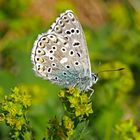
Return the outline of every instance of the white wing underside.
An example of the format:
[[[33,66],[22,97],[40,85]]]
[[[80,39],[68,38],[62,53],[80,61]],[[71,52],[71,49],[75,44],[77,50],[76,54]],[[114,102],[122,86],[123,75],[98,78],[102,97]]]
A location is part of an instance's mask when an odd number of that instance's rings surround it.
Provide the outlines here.
[[[38,37],[34,44],[32,51],[32,57],[31,55],[32,62],[34,65],[34,69],[37,74],[38,75],[43,78],[64,86],[66,83],[69,87],[74,81],[73,85],[76,84],[76,79],[86,76],[91,78],[91,69],[89,57],[86,43],[84,34],[81,26],[79,22],[71,10],[67,10],[67,11],[61,14],[51,26],[47,33],[43,33],[40,35]],[[75,80],[73,81],[70,79],[74,78]]]

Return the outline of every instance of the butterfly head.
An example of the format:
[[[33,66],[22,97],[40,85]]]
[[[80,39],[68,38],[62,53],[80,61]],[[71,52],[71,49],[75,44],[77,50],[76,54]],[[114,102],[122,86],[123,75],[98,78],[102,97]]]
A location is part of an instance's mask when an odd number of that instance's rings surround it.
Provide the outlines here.
[[[97,82],[99,78],[98,79],[98,74],[96,73],[92,73],[91,76],[92,84],[96,84],[96,82]]]
[[[95,82],[97,82],[99,78],[98,79],[98,74],[92,73],[91,72],[91,77],[87,77],[89,76],[83,78],[82,81],[82,85],[81,82],[78,86],[79,88],[85,91],[86,91],[90,90],[93,85],[97,83]]]

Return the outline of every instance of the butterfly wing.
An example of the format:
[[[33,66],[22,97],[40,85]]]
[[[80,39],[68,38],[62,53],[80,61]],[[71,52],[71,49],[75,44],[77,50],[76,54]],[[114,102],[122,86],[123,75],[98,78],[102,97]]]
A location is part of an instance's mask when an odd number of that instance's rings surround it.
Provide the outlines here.
[[[34,44],[34,46],[32,50],[32,61],[34,65],[34,69],[37,74],[38,75],[57,84],[61,85],[65,87],[69,87],[71,85],[76,85],[80,78],[89,77],[91,76],[91,69],[90,64],[87,47],[85,40],[84,34],[81,26],[79,22],[71,10],[67,10],[67,11],[61,14],[52,25],[48,32],[40,35],[38,37]]]

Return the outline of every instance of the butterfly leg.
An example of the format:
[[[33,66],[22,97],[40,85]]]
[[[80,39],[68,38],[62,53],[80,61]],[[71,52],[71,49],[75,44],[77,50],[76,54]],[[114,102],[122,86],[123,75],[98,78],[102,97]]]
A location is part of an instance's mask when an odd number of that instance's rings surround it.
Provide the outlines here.
[[[91,98],[92,94],[93,96],[94,90],[91,88],[88,89],[91,91],[89,98]]]

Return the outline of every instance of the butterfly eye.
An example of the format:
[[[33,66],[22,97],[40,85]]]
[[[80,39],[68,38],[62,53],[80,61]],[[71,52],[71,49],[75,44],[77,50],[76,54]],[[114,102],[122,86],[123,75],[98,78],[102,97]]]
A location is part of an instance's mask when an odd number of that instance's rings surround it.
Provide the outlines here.
[[[92,78],[92,80],[95,84],[98,80],[98,74],[91,73],[93,74],[91,74]]]

